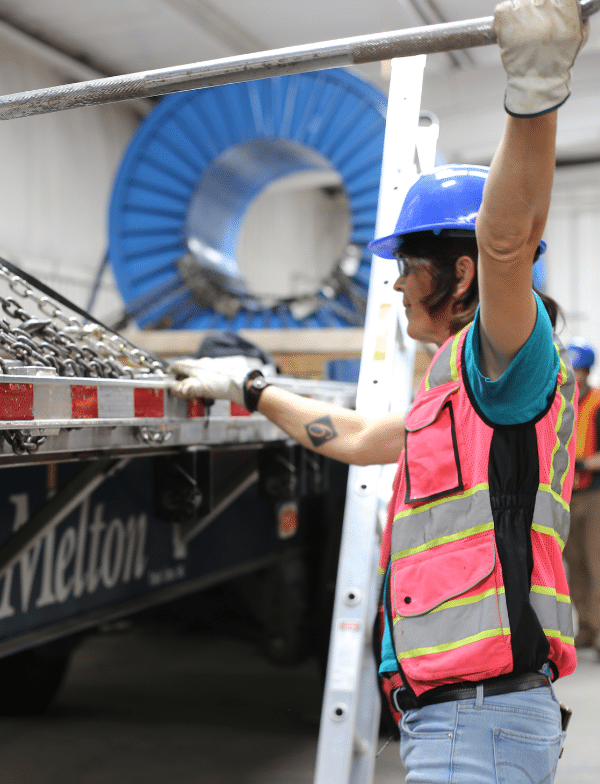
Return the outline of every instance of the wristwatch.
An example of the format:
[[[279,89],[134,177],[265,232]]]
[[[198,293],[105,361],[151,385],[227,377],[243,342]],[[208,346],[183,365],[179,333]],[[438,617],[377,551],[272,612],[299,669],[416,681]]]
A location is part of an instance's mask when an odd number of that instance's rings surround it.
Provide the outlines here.
[[[259,370],[254,370],[248,377],[244,386],[244,404],[246,409],[251,412],[256,412],[260,397],[264,389],[271,385]]]

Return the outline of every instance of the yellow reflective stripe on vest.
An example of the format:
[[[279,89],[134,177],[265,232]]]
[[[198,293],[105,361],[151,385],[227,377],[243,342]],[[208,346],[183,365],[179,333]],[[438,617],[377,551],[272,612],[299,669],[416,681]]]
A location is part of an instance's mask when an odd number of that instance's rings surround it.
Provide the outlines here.
[[[532,593],[536,593],[551,596],[555,598],[559,602],[571,604],[571,601],[569,595],[561,594],[557,592],[555,588],[538,585],[532,585],[530,589]]]
[[[450,369],[452,380],[456,381],[459,379],[458,364],[457,358],[458,356],[458,349],[460,341],[462,335],[470,326],[470,324],[458,332],[452,344],[452,348],[450,364]]]
[[[556,442],[552,451],[551,458],[550,474],[549,478],[551,487],[554,485],[555,467],[555,459],[558,452],[562,445],[558,433],[559,433],[562,422],[563,415],[567,405],[564,396],[561,395],[561,403],[555,427],[557,433]],[[562,482],[561,487],[562,489]]]
[[[555,539],[561,550],[564,550],[565,542],[561,538],[559,534],[552,528],[548,526],[545,526],[535,523],[532,524],[532,529],[538,532],[552,537]]]
[[[529,595],[530,602],[543,628],[558,629],[563,637],[568,638],[574,636],[572,607],[568,596],[558,595],[553,591],[541,586],[534,586]]]
[[[575,382],[574,377],[568,368],[556,343],[555,348],[559,357],[560,365],[560,372],[562,380],[557,388],[557,392],[561,397],[561,403],[555,426],[556,436],[556,442],[552,452],[550,474],[550,485],[555,492],[562,494],[564,483],[569,471],[570,459],[568,448],[575,431],[574,425],[575,421]],[[560,466],[561,461],[564,465],[564,469]],[[556,474],[560,469],[560,475]]]
[[[576,384],[573,375],[573,379],[571,383],[572,387],[572,395],[569,403],[573,413],[573,422],[570,428],[569,436],[564,445],[568,455],[568,450],[571,440],[576,436],[575,417],[575,406]],[[568,473],[571,461],[569,456],[566,468],[560,480],[560,492],[563,492],[564,483]],[[569,381],[569,371],[561,357],[561,372],[564,366],[565,372],[565,376]]]
[[[567,406],[567,400],[563,394],[562,389],[566,382],[568,377],[567,375],[566,366],[561,357],[557,347],[555,345],[560,361],[560,372],[563,379],[557,390],[561,396],[561,403],[555,426],[556,434],[556,442],[551,455],[550,477],[549,475],[550,485],[554,490],[555,466],[555,462],[560,449],[563,445],[560,439],[560,433],[563,421],[563,417]],[[567,466],[565,471],[559,480],[559,488],[556,489],[556,492],[562,492],[563,483],[569,467],[569,460],[567,460]],[[566,449],[566,445],[563,447]]]
[[[569,503],[559,494],[554,491],[550,485],[544,484],[540,484],[538,488],[539,491],[549,493],[566,511],[570,511]]]
[[[436,646],[426,647],[415,649],[401,653],[398,657],[399,660],[431,654],[440,653],[447,651],[454,650],[463,646],[486,639],[502,636],[510,636],[510,628],[497,628],[499,629],[488,630],[461,640]]]
[[[455,494],[421,505],[417,507],[404,509],[394,515],[393,522],[397,522],[401,518],[428,511],[443,504],[456,502],[454,501],[467,498],[483,490],[489,490],[489,484],[486,481],[469,489],[464,492]]]
[[[486,524],[493,520],[488,485],[483,483],[477,487],[409,509],[403,509],[396,515],[390,549],[391,553],[410,551],[421,546],[427,542],[439,542],[444,537],[456,535],[463,536],[467,526],[473,527],[478,524]],[[548,518],[540,516],[543,521]]]
[[[482,601],[491,596],[499,595],[505,593],[504,587],[497,589],[493,588],[483,592],[480,594],[464,598],[458,598],[450,600],[430,611],[428,614],[432,614],[447,609],[452,609],[458,607],[476,603]],[[394,624],[402,620],[404,616],[394,618],[393,622]]]
[[[559,630],[549,629],[544,628],[543,631],[546,637],[559,639],[562,642],[570,645],[574,645],[574,638],[561,634]]]
[[[494,524],[492,520],[491,522],[470,528],[457,533],[431,540],[424,544],[417,547],[397,552],[392,554],[391,559],[396,560],[422,552],[426,551],[435,547],[445,544],[466,539],[476,534],[483,533],[494,529]]]
[[[424,388],[427,392],[433,387],[439,386],[447,382],[459,380],[458,363],[458,353],[460,341],[462,334],[469,328],[470,323],[456,334],[451,342],[444,348],[435,361],[430,367],[424,380]],[[451,375],[448,379],[448,371]]]

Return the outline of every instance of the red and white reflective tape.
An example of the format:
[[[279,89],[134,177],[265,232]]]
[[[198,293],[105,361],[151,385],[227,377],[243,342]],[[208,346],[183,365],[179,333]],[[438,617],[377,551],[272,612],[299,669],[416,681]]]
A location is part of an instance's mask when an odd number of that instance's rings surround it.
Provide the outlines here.
[[[210,409],[207,409],[201,399],[187,402],[187,411],[188,417],[194,418],[207,416],[209,413],[215,416],[223,416],[240,417],[251,416],[251,412],[238,404],[233,402],[221,401],[216,401]]]
[[[236,403],[227,403],[223,400],[216,402],[216,409],[213,413],[217,416],[251,416],[250,412]],[[193,400],[188,400],[188,416],[193,418],[198,417],[208,416],[209,411],[200,398]]]
[[[105,382],[99,385],[43,382],[39,383],[0,383],[0,421],[77,420],[165,419],[166,389],[149,386],[124,386],[118,382],[113,386]],[[250,416],[250,412],[236,404],[218,400],[212,413],[218,416]],[[201,400],[187,402],[187,418],[205,417],[209,413]]]

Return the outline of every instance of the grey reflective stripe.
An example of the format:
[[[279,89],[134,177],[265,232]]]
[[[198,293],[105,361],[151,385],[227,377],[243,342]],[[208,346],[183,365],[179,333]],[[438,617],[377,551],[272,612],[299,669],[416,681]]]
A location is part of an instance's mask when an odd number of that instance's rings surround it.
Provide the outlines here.
[[[570,514],[566,502],[562,502],[550,492],[539,489],[537,493],[533,517],[533,526],[552,529],[556,533],[561,550],[563,549],[569,533],[570,523]]]
[[[482,484],[465,492],[431,502],[416,508],[403,510],[395,516],[392,534],[392,559],[407,555],[415,551],[424,550],[472,534],[474,527],[493,525],[493,519],[490,502],[488,484]]]
[[[426,388],[436,387],[454,380],[451,373],[451,360],[453,349],[454,340],[450,340],[446,346],[437,358],[427,374],[426,379]]]
[[[557,389],[563,400],[557,423],[557,444],[553,454],[551,474],[551,489],[558,494],[562,494],[564,482],[570,463],[568,447],[574,432],[575,420],[575,408],[574,404],[575,388],[575,379],[567,353],[559,340],[555,337],[555,345],[558,350],[561,363],[561,369],[564,379]]]
[[[558,597],[562,600],[557,600],[556,594],[542,587],[533,586],[530,595],[530,602],[547,636],[558,636],[566,643],[573,644],[574,632],[572,606],[570,601],[565,601],[565,597]]]
[[[455,648],[462,644],[492,636],[505,635],[509,633],[508,615],[504,593],[493,589],[484,595],[464,598],[458,597],[426,615],[399,618],[394,624],[394,640],[398,659],[413,657]],[[435,613],[435,635],[432,635],[432,625]],[[485,663],[481,662],[481,670],[485,669]],[[464,608],[468,603],[468,613]]]

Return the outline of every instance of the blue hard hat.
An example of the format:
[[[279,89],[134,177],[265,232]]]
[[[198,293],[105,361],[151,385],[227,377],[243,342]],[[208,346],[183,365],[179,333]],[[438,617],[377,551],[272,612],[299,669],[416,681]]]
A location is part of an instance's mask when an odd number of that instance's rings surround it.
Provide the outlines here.
[[[591,368],[595,361],[595,354],[593,349],[590,344],[585,341],[581,338],[574,338],[567,348],[567,351],[573,368],[578,369],[583,368],[587,369]]]
[[[369,249],[379,257],[392,259],[398,248],[401,235],[424,231],[432,231],[435,235],[441,232],[468,233],[475,232],[475,222],[481,203],[484,185],[489,171],[489,167],[460,164],[437,167],[429,173],[421,175],[409,189],[406,196],[393,234],[373,240],[369,245]],[[541,242],[540,247],[542,253],[545,249],[545,243]]]

